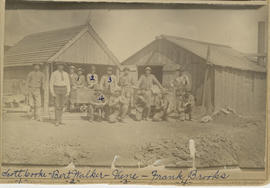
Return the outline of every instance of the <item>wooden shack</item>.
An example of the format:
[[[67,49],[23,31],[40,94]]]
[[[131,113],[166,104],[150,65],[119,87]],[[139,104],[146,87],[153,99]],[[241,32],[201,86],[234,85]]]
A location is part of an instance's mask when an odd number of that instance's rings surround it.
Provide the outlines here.
[[[175,70],[181,65],[185,70],[190,73],[192,80],[192,93],[196,99],[196,105],[205,107],[209,113],[222,108],[229,107],[242,114],[253,114],[259,112],[265,112],[266,102],[266,72],[265,68],[249,60],[240,52],[228,46],[210,43],[172,36],[160,35],[152,42],[123,62],[122,65],[136,65],[138,68],[138,74],[143,71],[142,67],[148,66],[153,67],[154,73],[159,80],[166,86],[171,80],[175,78]]]
[[[50,98],[49,87],[49,81],[51,73],[53,72],[55,68],[54,64],[57,62],[63,62],[67,65],[74,65],[78,68],[79,66],[85,70],[84,74],[87,74],[91,65],[95,65],[97,69],[97,73],[100,76],[104,74],[108,65],[114,68],[116,74],[118,74],[120,65],[118,60],[109,49],[90,24],[67,28],[31,34],[25,37],[15,45],[6,51],[4,59],[4,92],[15,93],[19,93],[12,89],[13,83],[20,82],[24,82],[28,74],[32,69],[32,63],[39,63],[43,64],[42,69],[46,78],[45,89],[43,99],[44,112],[48,111]],[[68,72],[68,67],[65,68]]]

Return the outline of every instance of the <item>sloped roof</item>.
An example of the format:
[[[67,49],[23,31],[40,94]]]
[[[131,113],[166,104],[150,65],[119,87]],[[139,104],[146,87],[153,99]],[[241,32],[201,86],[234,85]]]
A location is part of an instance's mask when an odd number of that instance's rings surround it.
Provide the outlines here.
[[[173,61],[163,54],[157,51],[153,51],[150,53],[146,53],[143,57],[139,59],[136,65],[143,66],[149,65],[160,66],[164,66],[163,69],[164,71],[168,71],[175,70],[178,68],[179,68],[177,64],[173,62]]]
[[[208,47],[210,52],[208,61],[213,64],[224,67],[229,67],[242,70],[246,70],[260,72],[264,72],[266,71],[264,67],[256,64],[248,59],[245,55],[238,51],[228,46],[224,45],[210,43],[189,39],[178,37],[165,35],[161,35],[161,36],[151,43],[133,55],[123,62],[124,65],[132,64],[141,65],[144,63],[149,63],[150,58],[146,61],[144,57],[139,56],[150,56],[152,50],[154,51],[153,45],[155,44],[155,41],[160,40],[172,43],[179,47],[183,48],[197,56],[203,59],[207,60],[207,55]],[[164,55],[162,55],[168,59],[170,58]],[[148,51],[147,53],[143,53],[143,51]],[[164,60],[168,62],[170,61]],[[155,64],[158,62],[154,62]]]
[[[119,66],[119,62],[106,45],[90,25],[82,25],[78,26],[67,28],[50,31],[31,34],[25,37],[14,46],[9,49],[5,54],[5,66],[15,66],[26,65],[36,63],[52,62],[50,61],[60,54],[62,49],[67,47],[84,33],[88,31],[96,40],[117,66]]]
[[[209,62],[215,65],[218,65],[224,67],[229,67],[238,69],[243,70],[247,70],[259,72],[264,72],[266,71],[264,67],[260,66],[253,62],[248,59],[245,55],[238,51],[228,46],[198,41],[193,40],[179,37],[171,36],[167,36],[165,35],[161,37],[183,48],[204,59],[206,59],[208,47],[210,48]]]

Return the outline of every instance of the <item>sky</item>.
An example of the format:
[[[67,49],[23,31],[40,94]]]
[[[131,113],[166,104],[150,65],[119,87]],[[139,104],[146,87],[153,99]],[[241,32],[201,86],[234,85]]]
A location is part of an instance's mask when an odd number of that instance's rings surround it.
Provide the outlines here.
[[[5,45],[14,45],[25,36],[33,33],[46,31],[85,24],[89,21],[93,27],[110,49],[121,62],[154,40],[156,36],[163,34],[183,37],[203,41],[228,45],[242,52],[249,53],[257,53],[257,45],[258,21],[266,21],[267,17],[267,8],[263,7],[258,9],[241,9],[237,10],[223,9],[127,9],[120,9],[62,10],[7,10],[5,17]]]

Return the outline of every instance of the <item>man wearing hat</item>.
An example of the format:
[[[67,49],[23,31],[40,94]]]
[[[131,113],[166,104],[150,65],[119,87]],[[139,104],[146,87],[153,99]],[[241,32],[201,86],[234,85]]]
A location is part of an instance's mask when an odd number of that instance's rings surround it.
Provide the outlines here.
[[[125,72],[123,74],[120,78],[119,82],[119,86],[122,87],[122,95],[126,97],[127,98],[129,102],[129,106],[132,107],[133,107],[134,103],[133,100],[134,90],[135,82],[133,78],[129,73],[130,73],[130,69],[127,67],[126,67],[122,70]]]
[[[59,126],[59,124],[63,124],[62,121],[62,116],[64,105],[65,107],[66,99],[70,93],[70,81],[68,73],[64,71],[64,64],[60,62],[58,62],[57,64],[56,62],[57,70],[52,73],[50,81],[50,90],[52,95],[55,99],[55,114],[56,126]]]
[[[118,121],[123,122],[125,122],[125,118],[128,110],[128,99],[121,95],[121,88],[117,87],[116,87],[113,92],[111,97],[109,99],[108,103],[109,111],[109,115],[108,119],[110,123],[114,123]]]
[[[90,73],[87,74],[87,79],[86,77],[87,83],[87,87],[91,89],[96,89],[98,87],[98,83],[99,79],[97,74],[96,73],[96,68],[93,64],[93,66],[91,66],[91,70]]]
[[[70,75],[70,81],[71,87],[72,89],[76,89],[76,83],[78,79],[78,76],[75,71],[76,69],[76,67],[72,65],[68,68],[70,68],[70,72],[69,77]]]
[[[136,120],[139,121],[140,121],[147,118],[148,110],[151,110],[147,108],[147,102],[146,100],[144,91],[138,90],[137,91],[135,97],[134,103],[135,103],[136,116]]]
[[[75,71],[76,71],[76,67],[72,65],[68,68],[70,69],[70,73],[69,73],[71,88],[71,92],[69,100],[69,110],[75,109],[74,108],[74,101],[71,99],[73,99],[72,94],[73,96],[75,89],[76,91],[77,85],[78,75],[77,75]]]
[[[100,84],[100,88],[103,92],[105,95],[110,96],[114,90],[117,86],[117,79],[115,75],[114,76],[112,67],[108,67],[107,70],[107,74],[106,74],[101,77]]]
[[[168,91],[164,90],[159,93],[158,92],[156,99],[155,97],[154,110],[153,121],[159,121],[166,120],[168,119],[169,109]]]
[[[83,74],[83,69],[82,68],[78,68],[78,72],[77,70],[78,76],[76,84],[77,88],[81,88],[85,87],[86,84],[85,77]]]
[[[176,77],[175,79],[171,81],[171,87],[174,88],[174,89],[176,93],[176,89],[177,90],[183,94],[186,92],[191,90],[191,77],[188,73],[184,71],[183,67],[182,67],[178,69],[177,69],[176,73]]]
[[[152,73],[151,75],[151,68],[147,66],[145,69],[145,74],[144,74],[139,78],[138,85],[139,89],[144,90],[145,96],[147,103],[147,108],[150,109],[151,109],[152,99],[153,101],[152,90],[154,85],[156,85],[161,89],[163,88],[159,81],[157,79]],[[146,121],[147,120],[150,114],[150,110],[148,110],[147,115]]]
[[[94,89],[95,93],[91,96],[90,95],[90,100],[87,113],[87,117],[89,122],[91,122],[96,118],[97,121],[102,121],[103,114],[104,110],[104,106],[106,105],[108,101],[107,100],[98,86]]]
[[[45,78],[44,74],[40,71],[40,64],[33,64],[34,70],[30,72],[27,76],[26,82],[29,94],[29,100],[30,106],[33,111],[33,114],[31,119],[35,119],[39,121],[41,120],[40,116],[41,106],[41,92],[42,88],[44,91],[44,84]]]

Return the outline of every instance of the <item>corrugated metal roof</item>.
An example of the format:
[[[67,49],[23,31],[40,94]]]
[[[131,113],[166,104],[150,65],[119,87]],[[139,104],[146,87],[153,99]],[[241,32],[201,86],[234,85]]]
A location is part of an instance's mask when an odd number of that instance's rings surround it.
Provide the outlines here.
[[[238,51],[228,46],[198,41],[193,40],[179,37],[162,35],[161,38],[169,41],[183,48],[204,59],[206,59],[208,46],[210,50],[209,62],[215,65],[218,65],[224,67],[229,67],[238,69],[243,70],[247,70],[259,72],[264,72],[266,71],[264,67],[256,64],[248,59],[245,55]]]
[[[96,40],[99,44],[112,59],[115,63],[115,64],[119,66],[119,62],[117,59],[107,47],[106,45],[90,25],[81,25],[78,26],[39,33],[31,34],[25,37],[14,46],[9,49],[5,54],[5,66],[15,66],[31,64],[36,63],[45,63],[51,58],[58,54],[60,50],[68,45],[69,42],[73,40],[81,33],[88,31]]]

